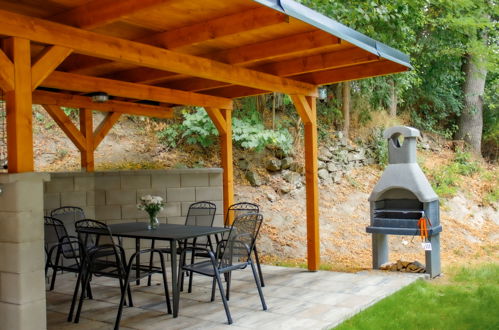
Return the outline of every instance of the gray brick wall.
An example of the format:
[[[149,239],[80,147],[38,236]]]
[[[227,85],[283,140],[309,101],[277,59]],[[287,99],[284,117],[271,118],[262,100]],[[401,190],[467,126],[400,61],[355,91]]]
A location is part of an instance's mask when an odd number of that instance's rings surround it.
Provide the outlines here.
[[[51,173],[51,181],[44,183],[44,210],[47,215],[52,209],[62,206],[79,206],[84,209],[87,217],[106,222],[110,224],[122,222],[147,221],[147,214],[143,211],[137,210],[136,206],[141,196],[149,194],[164,197],[167,206],[159,215],[160,223],[184,223],[188,205],[196,201],[207,200],[214,202],[217,206],[217,220],[221,219],[223,214],[222,177],[222,169],[214,168],[198,169],[145,170],[135,171],[112,171],[89,173],[82,172],[60,173]]]

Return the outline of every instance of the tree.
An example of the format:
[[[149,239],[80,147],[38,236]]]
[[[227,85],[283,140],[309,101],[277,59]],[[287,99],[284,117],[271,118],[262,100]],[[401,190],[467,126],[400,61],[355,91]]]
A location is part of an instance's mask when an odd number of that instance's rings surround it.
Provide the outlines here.
[[[343,132],[345,140],[346,141],[348,141],[350,133],[350,107],[351,109],[350,102],[351,96],[350,87],[350,83],[351,82],[347,81],[342,83],[342,103],[343,125]]]

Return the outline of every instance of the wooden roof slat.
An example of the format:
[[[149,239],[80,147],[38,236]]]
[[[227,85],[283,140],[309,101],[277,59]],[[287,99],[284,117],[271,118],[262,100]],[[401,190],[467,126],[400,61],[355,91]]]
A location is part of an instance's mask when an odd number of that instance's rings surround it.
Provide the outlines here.
[[[50,44],[71,48],[84,54],[115,60],[126,63],[163,70],[176,72],[204,78],[221,80],[233,84],[241,85],[292,94],[301,94],[311,96],[315,96],[317,92],[314,85],[258,72],[239,67],[218,62],[212,60],[179,53],[135,42],[106,36],[35,18],[29,17],[0,10],[0,17],[4,23],[0,27],[0,33],[19,37]]]
[[[37,90],[33,92],[33,103],[35,104],[60,106],[76,108],[85,108],[98,111],[107,112],[115,112],[132,115],[143,116],[148,116],[158,118],[173,118],[173,109],[166,107],[154,106],[142,104],[127,102],[112,100],[102,103],[94,102],[88,97],[77,95],[50,92]]]
[[[150,100],[167,103],[176,104],[202,106],[207,106],[226,109],[232,109],[232,101],[229,99],[200,94],[157,87],[112,80],[56,71],[51,74],[41,85],[45,87],[74,91],[85,93],[100,91],[116,96],[141,100]]]
[[[316,48],[331,47],[335,45],[339,45],[341,41],[336,37],[321,31],[313,31],[290,36],[275,40],[267,41],[226,50],[220,51],[204,56],[205,58],[212,59],[229,64],[245,66],[259,61],[273,59],[277,58],[284,55],[296,54],[302,51]],[[155,73],[152,71],[141,76],[141,68],[136,68],[108,75],[110,78],[128,81],[144,83],[155,83],[163,81],[168,78],[176,76],[176,73],[166,72],[162,75],[160,71]]]
[[[175,29],[170,30],[137,40],[137,41],[158,46],[169,49],[173,49],[201,42],[260,28],[288,22],[288,16],[284,14],[266,7],[262,7],[227,16],[220,17]]]
[[[85,29],[91,29],[112,23],[136,12],[154,7],[170,1],[172,0],[94,0],[51,17],[49,20]]]
[[[377,61],[380,59],[375,55],[358,48],[354,48],[328,53],[315,55],[256,66],[250,68],[255,70],[272,74],[283,77],[294,76],[305,73],[342,67]],[[196,78],[190,78],[182,80],[177,80],[160,86],[190,91],[199,91],[228,86],[229,84],[215,81]]]
[[[366,78],[385,75],[410,70],[406,66],[387,60],[383,60],[375,63],[364,63],[353,66],[336,69],[314,72],[296,76],[294,78],[316,84],[330,84],[339,82]]]

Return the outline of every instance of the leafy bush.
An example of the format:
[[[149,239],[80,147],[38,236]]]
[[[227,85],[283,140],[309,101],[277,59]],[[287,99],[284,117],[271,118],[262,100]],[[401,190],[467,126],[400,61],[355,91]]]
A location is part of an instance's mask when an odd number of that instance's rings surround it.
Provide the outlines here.
[[[387,141],[383,136],[383,129],[375,129],[373,134],[372,136],[372,140],[371,142],[373,146],[374,155],[377,162],[379,164],[383,167],[385,167],[388,163],[388,146]]]
[[[208,147],[214,144],[218,136],[218,132],[205,110],[202,108],[197,108],[195,112],[191,113],[187,112],[183,113],[184,119],[181,124],[174,124],[169,126],[157,133],[158,137],[163,144],[170,148],[176,147],[184,141],[188,144],[197,144],[203,147]],[[244,149],[261,150],[268,146],[272,146],[280,148],[286,153],[291,152],[293,139],[290,133],[286,129],[271,130],[265,129],[262,123],[256,118],[252,116],[242,119],[232,118],[233,136],[233,140],[236,146]]]

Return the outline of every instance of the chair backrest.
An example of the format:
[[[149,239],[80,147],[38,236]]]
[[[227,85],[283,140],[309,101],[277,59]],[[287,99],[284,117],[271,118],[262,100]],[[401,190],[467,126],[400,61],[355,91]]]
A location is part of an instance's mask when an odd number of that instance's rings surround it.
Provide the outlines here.
[[[257,204],[246,202],[242,202],[230,205],[227,211],[226,216],[224,222],[224,226],[229,228],[230,224],[230,219],[235,219],[241,215],[249,213],[259,213],[259,207]]]
[[[61,246],[62,253],[65,258],[74,258],[78,256],[78,249],[79,249],[77,244],[69,244],[70,241],[68,235],[66,228],[64,224],[61,220],[52,217],[46,216],[45,215],[44,219],[45,245],[48,251],[52,245],[60,243],[68,243]]]
[[[201,202],[197,202],[190,205],[186,219],[185,225],[198,226],[209,226],[209,227],[213,226],[214,219],[216,211],[216,206],[213,202],[203,201]]]
[[[86,254],[104,245],[111,247],[115,254],[117,258],[121,258],[117,247],[113,239],[112,234],[110,229],[105,223],[98,221],[90,219],[84,219],[76,222],[75,225],[76,231],[78,234],[78,239],[80,240],[82,248],[84,249],[83,253]]]
[[[237,263],[242,263],[247,262],[250,258],[251,252],[253,248],[263,220],[263,216],[258,213],[247,213],[239,216],[235,219],[232,225],[227,239],[224,243],[222,254],[220,261],[220,267],[227,267]]]
[[[63,222],[68,234],[71,236],[76,236],[75,225],[76,221],[85,219],[86,217],[82,208],[73,206],[65,206],[52,210],[50,216],[59,220]]]

